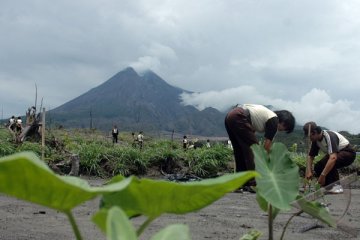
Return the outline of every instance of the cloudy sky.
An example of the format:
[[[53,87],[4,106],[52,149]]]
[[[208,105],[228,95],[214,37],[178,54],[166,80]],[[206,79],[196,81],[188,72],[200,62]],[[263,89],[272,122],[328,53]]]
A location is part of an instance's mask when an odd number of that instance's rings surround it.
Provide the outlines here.
[[[40,0],[0,0],[0,104],[2,117],[7,118],[13,115],[23,115],[28,107],[34,105],[36,84],[38,91],[38,105],[42,98],[45,109],[53,109],[97,86],[128,66],[132,66],[139,72],[145,69],[151,69],[170,84],[197,93],[183,96],[184,103],[194,105],[200,109],[210,106],[223,110],[237,103],[254,103],[272,105],[279,109],[287,109],[293,112],[299,125],[311,120],[334,130],[346,130],[352,133],[360,133],[360,80],[360,0],[304,0],[300,1],[278,0],[119,0],[60,0],[56,1]]]

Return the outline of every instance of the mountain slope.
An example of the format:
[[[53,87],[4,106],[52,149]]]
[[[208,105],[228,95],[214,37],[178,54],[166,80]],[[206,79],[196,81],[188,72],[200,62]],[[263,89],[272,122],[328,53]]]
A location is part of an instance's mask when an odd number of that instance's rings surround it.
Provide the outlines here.
[[[87,128],[91,125],[96,128],[103,130],[110,130],[113,124],[117,124],[121,131],[150,131],[154,132],[175,130],[177,132],[185,134],[195,134],[211,136],[226,136],[223,124],[224,114],[214,109],[210,108],[200,111],[192,106],[185,106],[181,104],[180,94],[188,91],[172,86],[167,83],[152,71],[148,71],[142,76],[138,75],[132,68],[127,68],[112,77],[102,84],[94,88],[74,99],[50,111],[49,113],[53,122],[68,128]]]

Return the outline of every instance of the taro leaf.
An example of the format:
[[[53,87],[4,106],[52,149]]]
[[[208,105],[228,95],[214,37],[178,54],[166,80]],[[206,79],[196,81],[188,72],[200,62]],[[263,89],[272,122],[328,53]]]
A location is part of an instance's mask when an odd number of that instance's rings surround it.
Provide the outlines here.
[[[58,176],[42,161],[32,152],[24,152],[0,158],[0,192],[11,196],[58,210],[62,212],[67,212],[76,206],[95,197],[101,193],[108,192],[117,191],[127,187],[132,180],[132,178],[125,179],[124,181],[120,181],[115,184],[110,184],[104,187],[90,187],[86,181],[76,177]]]
[[[106,231],[107,238],[109,240],[137,240],[136,230],[135,229],[124,212],[119,208],[117,207],[112,207],[108,212],[108,213],[106,221],[107,228],[106,226],[107,232]]]
[[[131,222],[123,211],[119,208],[115,206],[108,210],[102,209],[93,217],[93,221],[99,226],[101,230],[106,231],[107,239],[112,240],[118,240],[123,239],[130,240],[137,239],[136,232]],[[151,238],[151,240],[189,240],[191,239],[188,226],[181,224],[174,224],[168,226],[160,231]]]
[[[257,240],[262,234],[261,232],[255,229],[253,229],[251,230],[239,239],[242,240]]]
[[[195,182],[182,183],[178,183],[161,180],[141,179],[134,179],[128,187],[117,192],[104,194],[102,200],[102,207],[107,208],[114,206],[118,206],[124,210],[130,217],[141,214],[154,219],[164,213],[169,213],[182,214],[198,210],[208,205],[217,200],[226,194],[240,187],[250,179],[256,177],[256,172],[250,171],[233,174],[225,175],[217,178],[204,180]]]
[[[251,146],[254,153],[256,170],[261,176],[256,177],[257,189],[257,193],[269,203],[273,206],[281,210],[291,210],[290,203],[298,196],[299,180],[299,175],[298,166],[292,161],[284,144],[280,143],[274,143],[269,154],[266,151],[263,146],[255,144]]]
[[[267,201],[259,194],[256,195],[256,199],[257,201],[259,206],[263,211],[268,212],[268,209],[269,205]],[[277,207],[272,206],[272,219],[275,219],[278,214],[279,212],[280,214],[280,209],[276,208]]]
[[[191,239],[188,226],[181,224],[172,224],[174,225],[170,225],[160,231],[151,238],[151,240],[191,240]]]
[[[299,196],[297,201],[296,201],[299,206],[300,206],[301,210],[310,215],[318,219],[332,227],[336,227],[336,222],[331,216],[329,212],[324,205],[316,201],[308,201],[304,198],[300,196]]]
[[[102,208],[92,216],[92,220],[99,228],[100,229],[105,233],[107,228],[106,221],[107,223],[106,218],[107,220],[109,210],[107,209]],[[117,207],[115,206],[110,209]]]

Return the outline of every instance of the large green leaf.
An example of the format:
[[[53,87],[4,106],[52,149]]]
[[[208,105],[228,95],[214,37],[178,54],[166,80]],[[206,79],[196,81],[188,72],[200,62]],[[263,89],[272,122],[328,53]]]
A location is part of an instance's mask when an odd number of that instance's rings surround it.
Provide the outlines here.
[[[256,195],[256,199],[257,201],[259,206],[263,211],[268,212],[269,208],[269,203],[259,194]],[[276,208],[277,207],[272,206],[272,219],[275,219],[278,214],[280,213],[280,209]]]
[[[106,221],[107,229],[106,233],[107,237],[108,240],[137,240],[137,237],[135,229],[124,212],[119,208],[117,207],[112,207],[108,212],[107,218]]]
[[[336,227],[336,221],[331,216],[329,212],[325,206],[319,202],[315,201],[309,201],[304,198],[298,195],[298,199],[295,203],[294,201],[296,207],[300,207],[301,210],[310,215],[318,219],[332,227]]]
[[[102,199],[102,207],[109,208],[113,206],[118,206],[124,210],[129,216],[133,216],[141,214],[153,218],[157,217],[164,213],[169,213],[182,214],[194,211],[202,208],[217,200],[227,193],[232,191],[240,187],[250,179],[256,177],[256,172],[251,171],[225,175],[217,178],[204,180],[195,182],[182,183],[178,183],[161,180],[141,179],[134,179],[128,187],[117,192],[105,194]]]
[[[60,176],[54,173],[47,165],[31,152],[24,152],[12,155],[6,157],[0,158],[0,192],[31,202],[55,209],[63,212],[67,212],[76,206],[84,202],[93,198],[102,193],[116,191],[126,188],[132,180],[132,177],[103,187],[90,187],[86,181],[76,177],[64,176]]]
[[[163,229],[152,237],[151,240],[191,240],[190,234],[188,226],[181,224],[172,224],[174,225],[170,225]]]
[[[262,234],[261,232],[255,229],[253,229],[251,230],[239,239],[242,240],[257,240]]]
[[[136,232],[131,222],[123,211],[119,208],[115,206],[108,210],[102,210],[92,219],[96,224],[103,227],[99,227],[104,231],[106,231],[107,239],[110,240],[137,240]],[[150,240],[189,240],[191,239],[189,230],[188,226],[181,224],[174,224],[168,226],[157,233]]]
[[[280,143],[274,143],[268,155],[267,151],[263,148],[265,147],[255,144],[251,146],[254,153],[256,170],[261,176],[256,177],[257,189],[257,193],[269,203],[273,206],[281,210],[287,210],[291,209],[290,203],[297,197],[299,185],[299,173],[298,166],[292,161],[284,144]]]

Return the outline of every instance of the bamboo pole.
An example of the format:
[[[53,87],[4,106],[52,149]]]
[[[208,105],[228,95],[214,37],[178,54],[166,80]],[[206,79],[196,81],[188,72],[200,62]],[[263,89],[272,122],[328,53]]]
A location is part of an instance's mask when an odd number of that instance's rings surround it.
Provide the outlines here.
[[[45,144],[45,108],[43,108],[42,111],[42,125],[41,129],[42,143],[42,160],[44,160]]]

